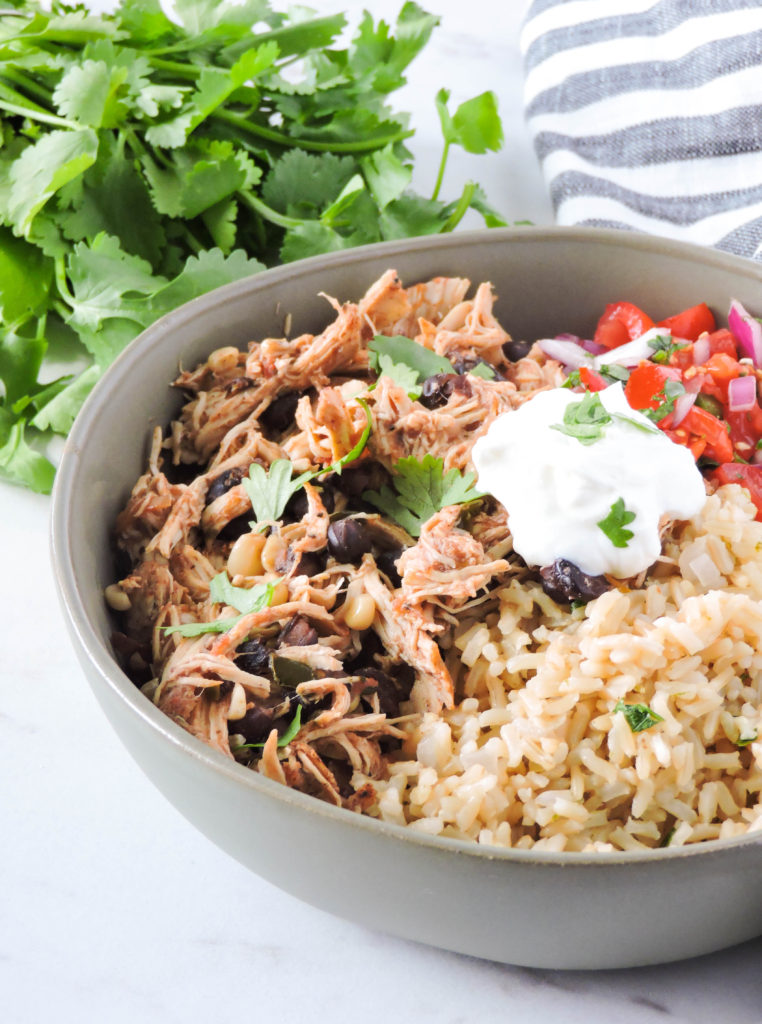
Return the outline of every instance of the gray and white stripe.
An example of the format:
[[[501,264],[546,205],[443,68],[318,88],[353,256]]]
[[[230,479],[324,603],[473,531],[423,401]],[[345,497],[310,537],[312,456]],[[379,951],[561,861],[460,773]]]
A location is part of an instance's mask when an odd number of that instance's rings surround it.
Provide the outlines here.
[[[525,99],[528,121],[560,223],[618,226],[711,245],[747,256],[762,258],[762,2],[753,0],[533,0],[526,19],[521,42],[525,60]]]

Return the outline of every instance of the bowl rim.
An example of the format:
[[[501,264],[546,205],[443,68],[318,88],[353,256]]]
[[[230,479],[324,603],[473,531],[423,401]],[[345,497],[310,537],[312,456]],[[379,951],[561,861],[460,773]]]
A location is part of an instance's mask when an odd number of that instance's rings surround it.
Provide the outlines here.
[[[215,289],[166,314],[138,335],[107,369],[83,405],[67,439],[52,494],[50,540],[53,573],[65,620],[80,652],[94,665],[100,679],[132,716],[173,746],[180,756],[206,765],[211,772],[301,812],[423,848],[431,854],[468,856],[492,862],[524,863],[539,867],[611,868],[737,853],[762,844],[762,829],[736,837],[652,850],[585,852],[490,846],[427,833],[337,807],[269,779],[210,748],[160,711],[123,672],[89,620],[76,580],[69,527],[76,498],[76,483],[81,454],[93,421],[101,414],[111,392],[133,373],[142,356],[167,332],[174,333],[196,317],[198,310],[223,308],[233,297],[267,290],[271,285],[297,278],[319,266],[327,271],[367,258],[427,253],[452,245],[452,235],[435,235],[377,243],[318,256],[271,268]],[[545,227],[521,226],[458,232],[457,239],[463,247],[560,241],[617,246],[699,262],[762,283],[762,267],[745,258],[688,243],[614,229],[587,227]]]

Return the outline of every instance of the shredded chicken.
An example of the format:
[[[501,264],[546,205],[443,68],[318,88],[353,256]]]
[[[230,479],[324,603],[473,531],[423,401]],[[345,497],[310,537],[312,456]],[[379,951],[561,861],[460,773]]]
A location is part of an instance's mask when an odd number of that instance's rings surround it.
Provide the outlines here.
[[[503,351],[509,336],[495,318],[491,285],[482,283],[468,299],[469,280],[439,277],[406,288],[391,268],[356,303],[327,300],[335,315],[319,333],[252,341],[246,353],[216,358],[179,374],[174,384],[187,400],[166,433],[154,430],[147,467],[115,522],[115,544],[131,565],[111,602],[122,617],[114,644],[159,708],[194,735],[270,779],[357,811],[373,811],[375,796],[370,781],[384,777],[410,723],[422,713],[453,707],[458,683],[443,661],[460,615],[490,596],[495,585],[522,568],[513,552],[505,510],[490,499],[444,507],[422,524],[416,541],[399,522],[367,504],[377,492],[392,494],[399,459],[432,455],[443,460],[444,470],[470,471],[472,446],[496,418],[561,379],[562,369],[538,350],[512,364]],[[452,362],[453,371],[435,402],[369,367],[369,342],[377,335],[402,335]],[[281,495],[274,520],[253,524],[250,469],[255,463],[267,472],[280,459],[291,461],[293,486]],[[466,372],[480,360],[494,370],[489,380]]]

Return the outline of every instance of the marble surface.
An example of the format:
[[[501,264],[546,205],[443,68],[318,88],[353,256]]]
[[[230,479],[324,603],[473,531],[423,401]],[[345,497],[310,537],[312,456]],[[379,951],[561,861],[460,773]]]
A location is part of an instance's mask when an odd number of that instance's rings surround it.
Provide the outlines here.
[[[617,1020],[618,1024],[648,1024],[666,1019],[700,1024],[731,1020],[762,1021],[761,940],[697,960],[659,967],[602,973],[538,971],[479,961],[398,940],[343,922],[287,896],[243,869],[187,824],[131,762],[100,712],[75,661],[56,601],[48,558],[48,499],[0,484],[0,544],[4,573],[0,667],[0,1019],[6,1024],[89,1022],[167,1024],[213,1020],[385,1024],[389,1021],[443,1024],[550,1021],[559,1024]],[[431,186],[438,155],[432,96],[441,85],[449,85],[456,102],[489,87],[499,93],[508,142],[504,153],[475,160],[454,152],[446,183],[448,195],[473,174],[510,218],[549,223],[552,217],[521,117],[521,77],[517,38],[524,2],[430,2],[443,24],[413,71],[399,105],[415,111],[420,189]],[[360,11],[363,4],[345,1],[317,7]],[[390,15],[398,5],[370,1],[374,13]]]

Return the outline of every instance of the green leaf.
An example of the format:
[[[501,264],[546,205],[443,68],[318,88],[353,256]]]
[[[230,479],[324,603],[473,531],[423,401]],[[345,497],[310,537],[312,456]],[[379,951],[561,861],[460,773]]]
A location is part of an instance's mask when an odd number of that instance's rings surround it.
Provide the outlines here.
[[[0,226],[0,315],[5,323],[11,324],[26,316],[40,311],[48,299],[54,264],[37,248],[24,240],[13,236],[9,229]]]
[[[96,365],[90,367],[63,388],[56,391],[46,403],[37,405],[39,410],[30,423],[39,430],[49,430],[64,436],[68,433],[84,401],[102,374],[102,370]]]
[[[483,154],[488,150],[497,151],[501,148],[503,141],[503,131],[497,108],[497,100],[494,92],[488,91],[470,99],[459,105],[452,117],[453,141],[459,143],[468,153]]]
[[[565,409],[562,424],[553,424],[551,428],[576,439],[583,445],[590,445],[600,440],[603,436],[605,426],[612,422],[612,418],[603,405],[598,393],[586,392],[580,401],[569,403]]]
[[[496,370],[484,361],[480,361],[468,371],[469,374],[485,380],[492,380],[496,378]]]
[[[66,131],[60,130],[52,131],[24,150],[22,154],[11,164],[9,176],[10,186],[5,213],[5,218],[17,234],[28,234],[30,226],[37,213],[54,194],[66,184],[79,176],[93,164],[97,156],[98,140],[94,131],[87,129]]]
[[[386,356],[390,363],[407,367],[416,374],[416,383],[422,383],[425,379],[440,373],[453,373],[453,368],[450,361],[411,339],[404,336],[390,336],[376,335],[368,345],[370,366],[380,374],[383,370],[380,361],[381,356]]]
[[[166,627],[162,627],[163,632],[167,635],[176,633],[186,638],[190,638],[209,633],[223,633],[234,627],[241,619],[243,616],[240,615],[233,618],[215,620],[210,622],[195,622]]]
[[[380,229],[384,239],[389,240],[440,233],[444,228],[447,218],[444,204],[435,200],[411,195],[404,195],[386,206],[379,218]]]
[[[182,151],[176,150],[168,166],[160,166],[147,155],[143,157],[143,166],[154,206],[159,213],[172,217],[192,219],[221,201],[234,195],[238,190],[256,182],[259,172],[250,162],[242,161],[230,142],[213,142],[202,148],[191,147]]]
[[[11,329],[1,334],[0,349],[0,379],[4,384],[6,404],[11,405],[34,388],[47,346],[44,337],[24,334],[21,328],[17,331]]]
[[[380,492],[368,491],[363,493],[363,498],[396,521],[414,537],[420,536],[421,528],[435,513],[446,506],[469,502],[484,496],[473,487],[476,476],[473,472],[462,474],[454,468],[445,473],[443,459],[427,454],[420,463],[414,456],[401,459],[396,463],[392,480],[396,493],[386,484]]]
[[[294,717],[288,728],[277,741],[277,747],[282,748],[289,744],[297,735],[301,727],[301,719],[302,705],[298,704]],[[237,750],[264,748],[265,742],[242,744],[233,749],[234,754]]]
[[[636,518],[636,514],[625,509],[624,500],[620,497],[613,503],[607,516],[596,524],[610,540],[616,548],[625,548],[634,535],[632,531],[624,528]]]
[[[640,410],[642,414],[655,423],[659,422],[673,411],[676,399],[685,393],[686,389],[679,380],[666,379],[661,389],[651,397],[659,402],[658,406],[654,409],[648,408]]]
[[[285,263],[352,247],[353,241],[351,237],[345,237],[326,225],[316,221],[310,221],[291,229],[286,232],[280,251],[281,262]]]
[[[53,93],[53,101],[61,115],[83,125],[95,128],[115,126],[123,121],[129,108],[121,94],[127,91],[124,87],[128,77],[128,68],[123,66],[109,66],[105,61],[85,60],[80,64],[71,66],[64,74]]]
[[[227,256],[217,248],[201,251],[197,256],[189,256],[182,270],[174,279],[158,288],[146,303],[152,320],[171,311],[178,306],[221,286],[253,275],[264,269],[264,265],[257,260],[249,258],[243,250],[237,249]]]
[[[652,349],[654,353],[649,357],[654,363],[664,364],[668,363],[671,355],[686,348],[689,343],[678,344],[673,342],[671,334],[667,333],[668,334],[655,336],[648,341],[648,347]]]
[[[379,210],[383,211],[392,201],[399,199],[411,183],[412,175],[412,167],[402,162],[395,153],[392,146],[388,145],[382,149],[361,159],[360,165],[368,187]]]
[[[341,191],[357,171],[357,162],[350,156],[341,157],[330,154],[310,154],[298,149],[288,151],[279,158],[265,178],[261,193],[264,201],[278,211],[293,217],[302,218],[316,217]]]
[[[422,388],[419,382],[420,377],[417,371],[405,363],[395,363],[389,355],[382,353],[377,357],[378,375],[389,377],[394,383],[403,388],[411,399],[417,399],[422,394]]]
[[[230,606],[242,614],[248,614],[262,610],[270,605],[275,584],[280,581],[271,581],[248,588],[235,586],[230,582],[227,572],[223,571],[212,579],[210,586],[210,601]]]
[[[29,446],[25,437],[26,421],[22,418],[9,425],[9,415],[6,409],[0,409],[2,416],[0,420],[0,436],[6,438],[0,450],[0,473],[14,482],[20,483],[38,493],[51,493],[55,470],[49,460]]]
[[[652,711],[647,705],[641,704],[633,704],[627,705],[620,699],[614,707],[614,713],[622,712],[632,732],[635,733],[643,731],[657,723],[663,721],[663,717]]]
[[[275,459],[267,471],[261,465],[254,463],[250,466],[248,479],[242,481],[251,503],[256,525],[279,521],[290,497],[315,475],[312,471],[307,471],[292,479],[292,463],[287,459]]]

